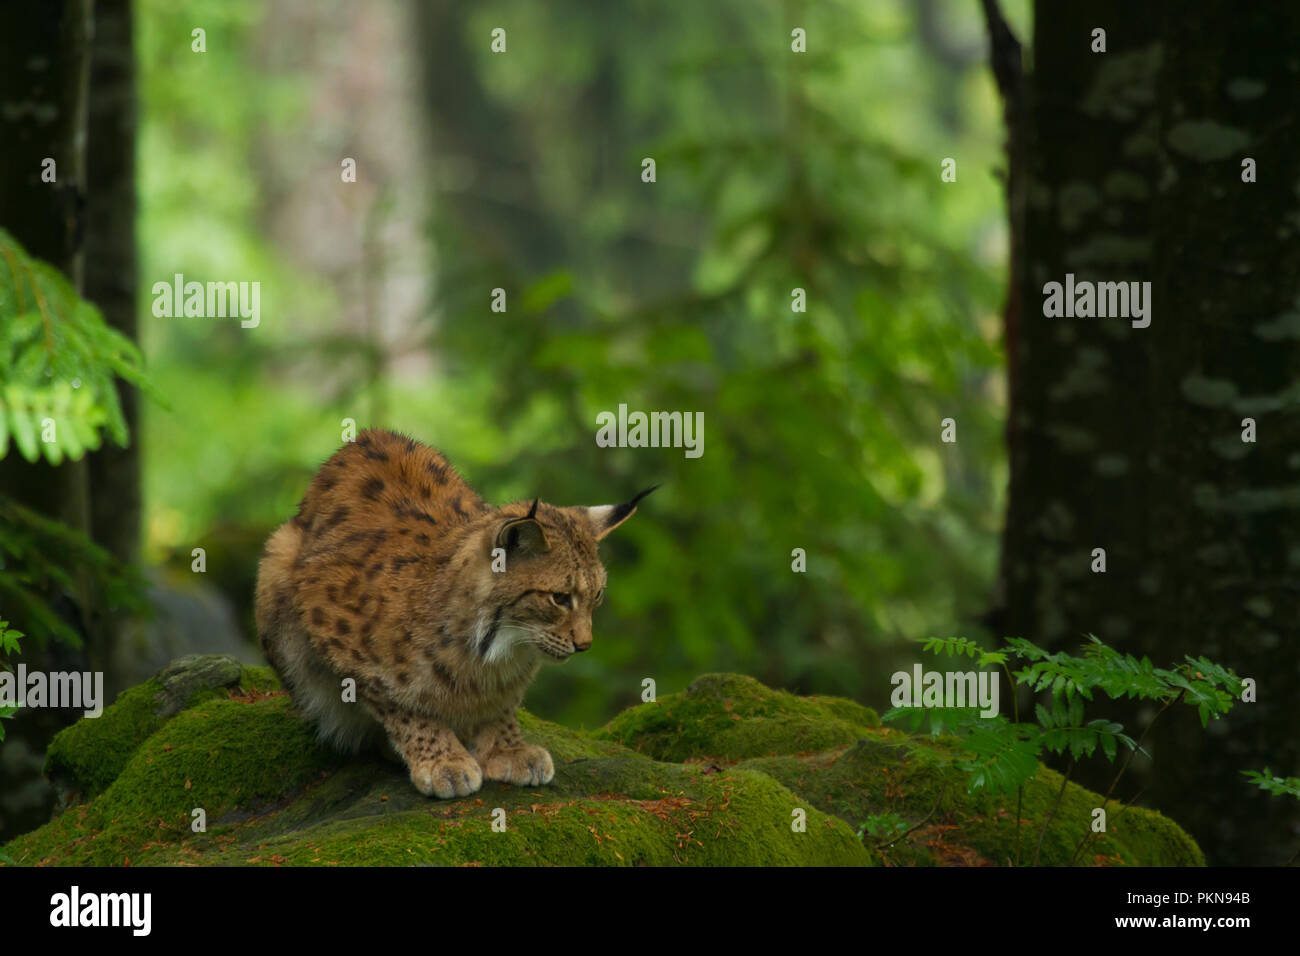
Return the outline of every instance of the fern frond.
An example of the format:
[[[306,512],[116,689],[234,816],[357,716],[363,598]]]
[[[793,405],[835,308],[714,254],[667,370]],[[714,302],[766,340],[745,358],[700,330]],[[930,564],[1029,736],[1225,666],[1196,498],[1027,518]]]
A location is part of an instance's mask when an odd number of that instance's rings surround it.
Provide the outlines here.
[[[88,451],[100,448],[103,433],[122,446],[129,437],[115,382],[119,377],[139,387],[160,403],[161,396],[145,375],[143,356],[133,341],[105,323],[98,309],[79,296],[63,274],[53,267],[31,257],[11,235],[0,228],[0,459],[8,453],[10,443],[28,461],[46,460],[53,465],[80,458]]]

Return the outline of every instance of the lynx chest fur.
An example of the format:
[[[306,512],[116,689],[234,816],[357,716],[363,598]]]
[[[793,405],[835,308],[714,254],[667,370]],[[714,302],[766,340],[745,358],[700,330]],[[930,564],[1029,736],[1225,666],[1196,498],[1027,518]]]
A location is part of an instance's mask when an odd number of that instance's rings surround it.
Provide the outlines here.
[[[300,709],[317,724],[321,737],[348,751],[384,741],[407,765],[413,785],[423,793],[446,798],[476,792],[485,778],[529,786],[550,783],[554,770],[550,754],[522,739],[514,713],[542,663],[561,661],[592,646],[592,610],[602,602],[607,577],[597,553],[597,542],[633,514],[645,492],[626,504],[589,507],[557,507],[536,501],[493,507],[485,503],[434,449],[392,432],[367,429],[331,457],[314,478],[295,516],[271,535],[259,566],[255,615],[262,647]]]

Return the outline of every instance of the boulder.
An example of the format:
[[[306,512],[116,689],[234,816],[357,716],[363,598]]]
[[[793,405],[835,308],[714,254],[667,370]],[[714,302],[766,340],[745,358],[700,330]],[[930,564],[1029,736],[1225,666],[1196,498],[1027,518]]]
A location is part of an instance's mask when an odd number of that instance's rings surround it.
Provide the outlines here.
[[[179,660],[143,684],[126,691],[98,719],[84,719],[58,735],[50,746],[45,772],[57,783],[65,807],[49,823],[0,847],[0,861],[17,865],[945,865],[1004,865],[1015,857],[1015,800],[967,793],[953,740],[913,736],[881,725],[873,710],[833,697],[797,697],[739,675],[705,675],[679,693],[630,709],[593,733],[572,730],[520,711],[523,734],[553,754],[557,773],[550,787],[516,787],[491,781],[471,797],[446,801],[422,797],[409,783],[405,769],[378,756],[343,757],[319,745],[268,668],[246,667],[227,657],[197,655]],[[1080,862],[1092,865],[1204,865],[1200,851],[1186,833],[1158,813],[1137,807],[1111,814],[1112,825]],[[1068,863],[1101,798],[1071,784],[1043,840],[1042,863]],[[1055,799],[1060,776],[1043,767],[1023,795],[1022,858],[1031,860],[1042,815]],[[864,831],[864,823],[887,813],[915,828],[891,845]]]

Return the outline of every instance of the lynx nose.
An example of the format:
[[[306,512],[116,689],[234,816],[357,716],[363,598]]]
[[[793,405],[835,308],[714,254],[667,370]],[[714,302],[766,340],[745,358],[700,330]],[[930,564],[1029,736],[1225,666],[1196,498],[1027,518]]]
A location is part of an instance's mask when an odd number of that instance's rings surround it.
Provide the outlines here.
[[[575,654],[576,653],[586,651],[591,647],[591,640],[587,639],[585,643],[581,643],[576,640],[572,641]]]

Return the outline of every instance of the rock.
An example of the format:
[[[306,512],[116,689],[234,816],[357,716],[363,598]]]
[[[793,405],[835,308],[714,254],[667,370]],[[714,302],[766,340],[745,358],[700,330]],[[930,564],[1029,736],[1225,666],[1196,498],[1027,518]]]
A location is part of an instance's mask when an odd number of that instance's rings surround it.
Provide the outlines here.
[[[153,613],[147,617],[123,623],[121,638],[115,642],[103,676],[108,697],[145,681],[175,658],[194,652],[221,653],[250,664],[262,659],[258,648],[241,637],[234,610],[220,590],[199,580],[203,575],[190,574],[164,576],[151,568],[146,598]],[[37,825],[76,796],[58,776],[48,781],[42,773],[47,743],[70,719],[52,710],[24,713],[8,723],[6,740],[0,752],[0,842]],[[58,641],[23,653],[29,670],[79,672],[91,669],[84,652]],[[78,613],[71,603],[57,602],[71,620]],[[249,561],[255,568],[258,542]]]
[[[521,788],[491,782],[469,798],[441,802],[418,795],[401,767],[377,757],[347,758],[320,747],[267,668],[236,667],[228,657],[189,657],[125,693],[96,720],[84,719],[54,738],[46,768],[74,803],[45,826],[12,840],[0,852],[19,865],[305,864],[310,865],[744,865],[1003,864],[1014,851],[1015,827],[1004,799],[967,795],[952,743],[883,728],[872,710],[838,698],[799,698],[738,675],[705,675],[683,692],[626,711],[596,733],[577,732],[520,711],[523,734],[552,751],[557,774],[551,787]],[[1164,865],[1204,864],[1196,844],[1176,825],[1154,812],[1135,807],[1117,815],[1085,863]],[[1101,798],[1072,785],[1044,839],[1043,863],[1066,863]],[[1060,777],[1044,767],[1026,790],[1022,842],[1031,860],[1042,811],[1054,800]],[[918,828],[891,848],[856,833],[868,816],[894,812]],[[801,809],[807,818],[801,833],[791,827]],[[201,809],[206,831],[193,831]]]
[[[880,727],[880,720],[873,710],[841,698],[801,698],[785,692],[771,690],[749,676],[713,673],[696,679],[683,694],[661,699],[658,704],[632,708],[615,717],[599,735],[626,745],[660,760],[673,761],[709,757],[732,761],[764,755],[822,751],[857,740],[864,733]]]
[[[236,658],[226,655],[201,655],[194,654],[181,657],[165,668],[157,676],[162,687],[153,699],[159,704],[154,715],[161,718],[171,717],[180,712],[196,691],[203,689],[236,686],[242,676],[243,666]]]
[[[213,698],[227,698],[226,688],[241,686],[261,690],[279,686],[269,668],[247,668],[227,655],[188,655],[173,662],[148,681],[121,693],[99,718],[81,720],[57,734],[48,747],[44,771],[56,790],[58,810],[100,794],[120,775],[140,745],[182,709]]]
[[[114,647],[107,678],[111,693],[141,683],[174,659],[196,653],[229,655],[250,664],[261,660],[257,645],[243,639],[234,608],[221,590],[200,580],[204,575],[189,574],[165,577],[155,571],[150,573],[146,596],[152,615],[132,623]],[[256,550],[251,561],[256,564]]]

